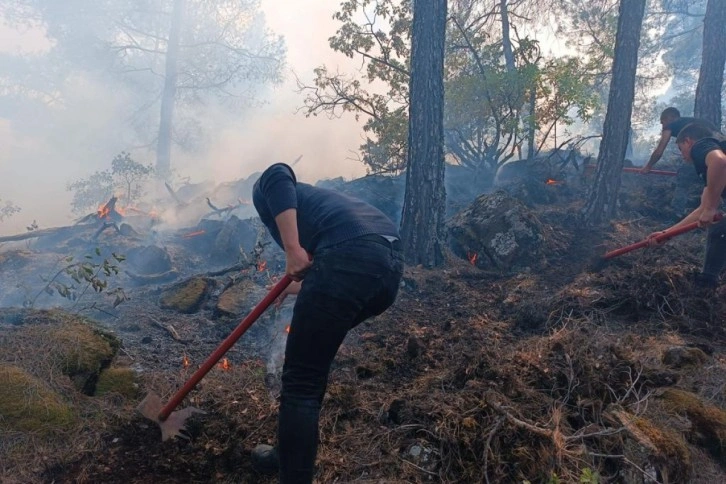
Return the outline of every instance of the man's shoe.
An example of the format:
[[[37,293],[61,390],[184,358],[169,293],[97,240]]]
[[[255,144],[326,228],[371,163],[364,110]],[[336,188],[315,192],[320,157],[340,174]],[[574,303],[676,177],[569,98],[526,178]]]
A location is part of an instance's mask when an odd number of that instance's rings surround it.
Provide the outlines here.
[[[262,474],[271,475],[277,473],[279,470],[279,458],[276,447],[264,444],[261,444],[256,446],[251,453],[251,460],[253,468]]]

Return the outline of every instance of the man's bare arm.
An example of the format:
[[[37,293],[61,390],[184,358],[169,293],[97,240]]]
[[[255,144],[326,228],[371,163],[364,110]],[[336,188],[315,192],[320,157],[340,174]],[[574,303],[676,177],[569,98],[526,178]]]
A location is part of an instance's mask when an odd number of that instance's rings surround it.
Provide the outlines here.
[[[671,137],[671,130],[663,130],[658,144],[643,169],[643,173],[647,173],[661,158],[666,149]]]
[[[297,222],[297,209],[291,208],[278,214],[275,219],[286,256],[286,274],[296,281],[300,281],[304,277],[305,273],[311,265],[310,256],[300,244]]]

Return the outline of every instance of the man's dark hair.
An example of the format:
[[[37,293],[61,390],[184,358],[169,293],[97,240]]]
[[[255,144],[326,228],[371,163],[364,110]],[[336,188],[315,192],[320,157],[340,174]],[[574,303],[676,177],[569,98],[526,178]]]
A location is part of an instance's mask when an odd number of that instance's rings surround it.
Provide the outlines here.
[[[678,109],[674,107],[669,107],[662,111],[660,118],[661,120],[662,121],[668,118],[679,118],[681,117],[680,113]]]
[[[683,142],[686,138],[690,139],[694,141],[698,141],[704,138],[713,137],[714,133],[711,129],[704,125],[696,122],[693,122],[686,125],[679,133],[676,139],[676,143],[679,144]]]

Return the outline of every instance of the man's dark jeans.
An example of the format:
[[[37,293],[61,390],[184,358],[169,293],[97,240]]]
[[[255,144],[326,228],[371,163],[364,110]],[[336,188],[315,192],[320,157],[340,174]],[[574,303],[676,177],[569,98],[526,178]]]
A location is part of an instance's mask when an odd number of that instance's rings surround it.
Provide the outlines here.
[[[278,449],[280,460],[280,483],[312,483],[318,440],[318,424],[320,408],[326,388],[331,364],[348,331],[366,319],[384,312],[395,300],[403,270],[403,258],[400,250],[381,236],[369,235],[315,251],[312,268],[306,275],[296,301],[287,343],[283,371],[278,436]]]
[[[722,219],[721,221],[709,227],[707,235],[706,251],[704,264],[702,273],[714,286],[718,284],[720,274],[726,265],[726,219]]]

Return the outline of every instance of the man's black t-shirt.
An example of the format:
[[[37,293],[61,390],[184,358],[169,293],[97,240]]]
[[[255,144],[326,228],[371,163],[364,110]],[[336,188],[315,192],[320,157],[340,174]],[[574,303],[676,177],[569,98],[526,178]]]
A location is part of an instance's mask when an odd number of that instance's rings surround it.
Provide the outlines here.
[[[696,123],[706,127],[715,133],[719,131],[714,124],[707,120],[699,118],[687,117],[681,117],[676,120],[670,123],[663,127],[663,131],[667,130],[671,132],[671,137],[677,137],[681,130],[687,125],[691,123]]]
[[[263,223],[268,227],[273,238],[279,246],[284,248],[275,220],[276,216],[288,209],[293,208],[297,209],[297,220],[300,244],[309,252],[314,253],[315,250],[366,235],[375,234],[388,237],[399,238],[398,230],[392,221],[378,209],[363,201],[339,192],[298,182],[292,169],[287,165],[279,163],[267,168],[256,182],[253,189],[253,202]]]
[[[720,142],[715,138],[705,138],[694,143],[691,149],[691,158],[697,173],[703,179],[705,184],[708,185],[706,158],[711,151],[718,150],[722,150],[726,149],[726,142]],[[722,198],[726,198],[726,189],[721,194]]]

